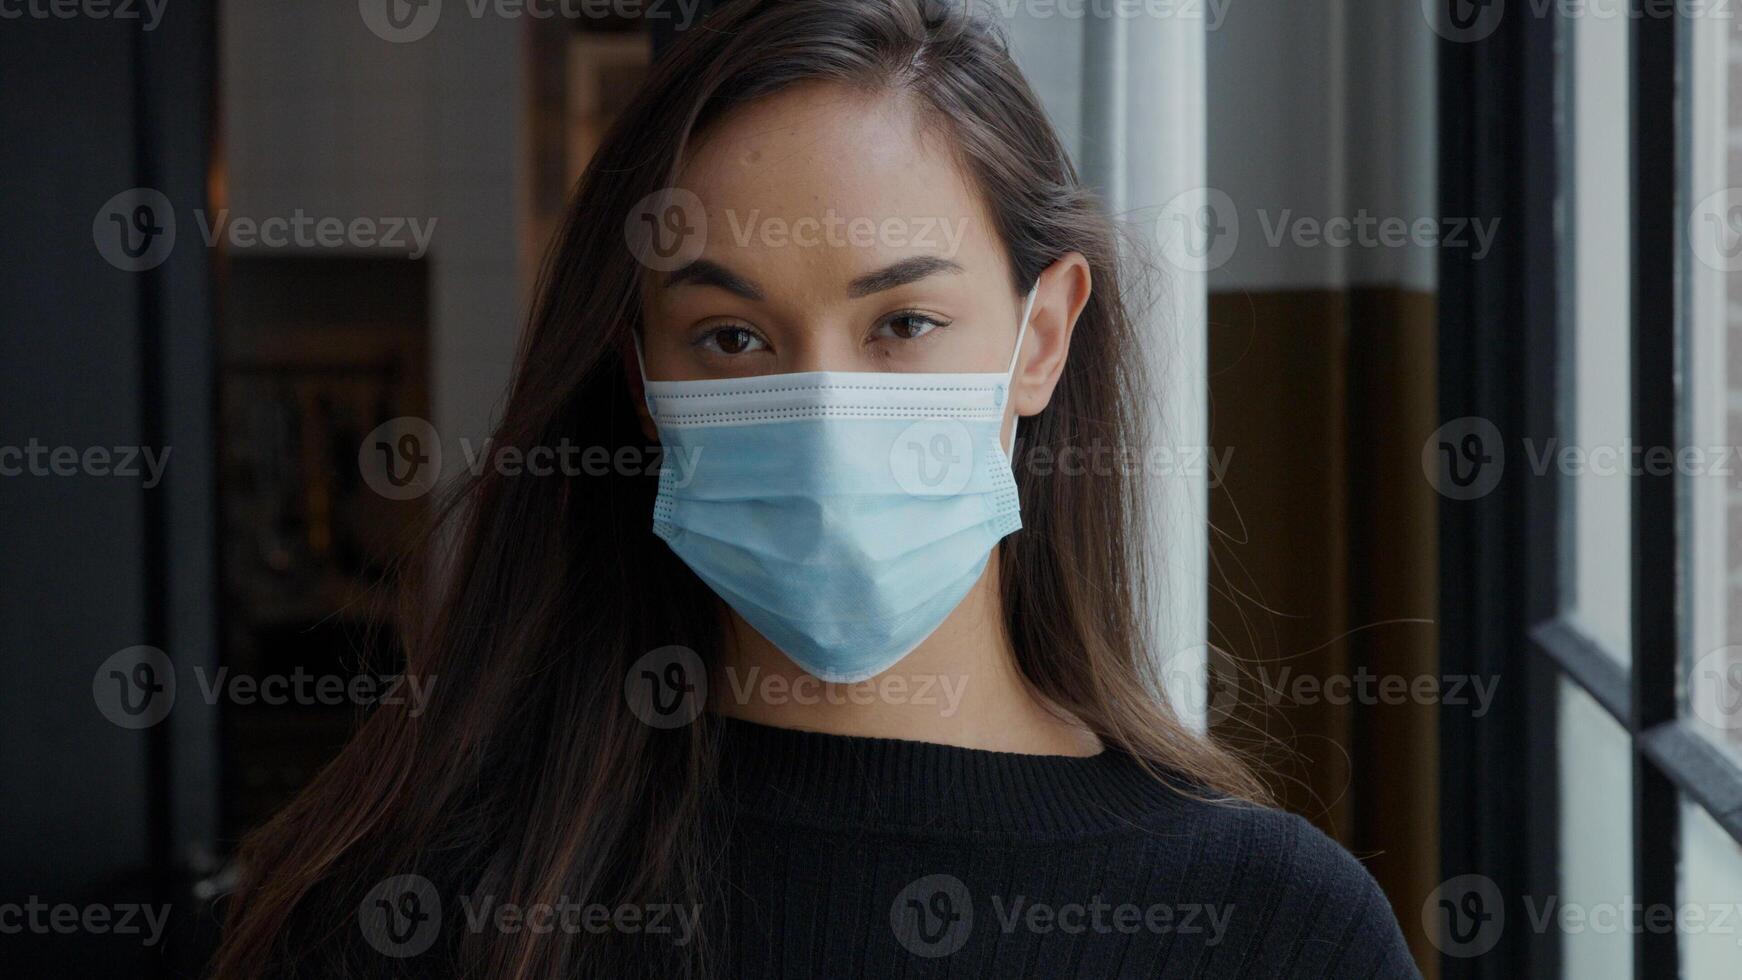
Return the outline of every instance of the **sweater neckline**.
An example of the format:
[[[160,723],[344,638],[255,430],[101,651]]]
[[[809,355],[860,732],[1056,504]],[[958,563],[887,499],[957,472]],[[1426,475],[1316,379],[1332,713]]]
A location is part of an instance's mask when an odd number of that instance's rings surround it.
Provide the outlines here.
[[[1130,827],[1159,810],[1181,805],[1184,782],[1165,773],[1153,775],[1126,753],[1111,746],[1090,757],[1012,753],[893,738],[851,736],[783,728],[721,717],[721,786],[741,814],[832,829],[939,834],[993,834],[1024,837],[1064,837]]]

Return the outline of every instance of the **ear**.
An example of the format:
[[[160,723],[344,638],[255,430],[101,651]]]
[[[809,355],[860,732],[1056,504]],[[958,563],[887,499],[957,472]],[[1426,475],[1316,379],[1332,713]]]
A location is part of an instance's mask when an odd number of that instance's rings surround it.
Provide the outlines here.
[[[647,407],[645,385],[640,368],[633,339],[625,339],[618,344],[618,352],[625,374],[625,381],[631,395],[634,409],[642,431],[649,445],[659,445],[658,433]]]
[[[1011,381],[1012,404],[1018,416],[1036,416],[1048,405],[1067,361],[1071,337],[1078,319],[1091,295],[1092,277],[1089,265],[1081,253],[1071,252],[1061,257],[1040,274],[1023,348]]]

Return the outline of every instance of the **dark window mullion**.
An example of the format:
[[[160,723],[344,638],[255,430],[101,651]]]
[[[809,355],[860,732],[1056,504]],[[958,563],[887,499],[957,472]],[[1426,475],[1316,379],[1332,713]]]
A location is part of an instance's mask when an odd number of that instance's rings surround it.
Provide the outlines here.
[[[1563,97],[1559,17],[1528,17],[1520,30],[1517,83],[1519,143],[1524,165],[1517,170],[1518,216],[1522,217],[1518,299],[1524,342],[1512,369],[1520,391],[1518,434],[1546,444],[1559,437],[1567,375],[1559,368],[1572,345],[1562,287],[1568,255],[1560,236],[1569,189],[1568,148],[1554,122]],[[1524,622],[1527,632],[1509,659],[1510,683],[1522,680],[1524,737],[1521,795],[1524,809],[1522,898],[1559,894],[1561,836],[1559,702],[1562,672],[1555,661],[1538,654],[1531,627],[1560,616],[1569,591],[1563,569],[1570,542],[1560,530],[1566,526],[1568,495],[1560,475],[1526,473],[1521,498],[1521,521],[1516,527],[1523,566],[1518,578],[1525,590]],[[1517,962],[1528,976],[1559,977],[1564,969],[1560,934],[1552,929],[1526,942]]]
[[[1501,229],[1491,251],[1478,262],[1466,250],[1440,249],[1439,367],[1442,418],[1477,416],[1491,421],[1504,435],[1508,467],[1497,491],[1477,500],[1444,500],[1441,507],[1441,670],[1450,675],[1502,678],[1502,692],[1485,718],[1450,709],[1440,712],[1442,864],[1446,878],[1481,873],[1506,897],[1506,914],[1524,920],[1530,900],[1558,893],[1556,707],[1559,678],[1553,661],[1532,655],[1528,629],[1558,612],[1562,600],[1556,567],[1562,541],[1543,529],[1558,527],[1561,504],[1557,476],[1534,475],[1515,454],[1527,437],[1542,444],[1556,434],[1559,332],[1557,196],[1563,175],[1558,165],[1555,17],[1508,17],[1487,37],[1472,43],[1446,41],[1439,47],[1440,213],[1492,217]],[[1557,931],[1506,928],[1493,948],[1479,957],[1444,956],[1440,977],[1456,980],[1561,975]]]
[[[1561,367],[1572,358],[1576,336],[1572,326],[1572,248],[1562,235],[1569,222],[1575,175],[1568,163],[1576,158],[1569,134],[1562,128],[1561,107],[1570,103],[1571,46],[1563,36],[1564,23],[1558,15],[1531,19],[1522,27],[1517,82],[1519,143],[1526,162],[1515,178],[1519,193],[1518,213],[1527,220],[1517,267],[1523,343],[1511,367],[1520,390],[1520,437],[1538,440],[1544,445],[1567,440],[1561,426],[1567,416],[1565,399],[1573,392],[1571,372]],[[1524,475],[1522,543],[1525,566],[1520,578],[1526,592],[1525,620],[1530,632],[1561,617],[1574,591],[1572,578],[1564,569],[1574,561],[1570,537],[1571,496],[1558,472]]]
[[[1630,129],[1632,154],[1631,235],[1632,291],[1631,328],[1632,429],[1636,445],[1676,447],[1679,406],[1676,361],[1682,307],[1677,282],[1677,190],[1679,170],[1677,94],[1679,17],[1665,16],[1655,0],[1632,0]],[[1676,676],[1681,643],[1681,570],[1676,475],[1654,474],[1643,469],[1632,477],[1632,658],[1634,892],[1642,907],[1675,906],[1678,891],[1679,805],[1675,784],[1653,763],[1636,734],[1677,718]],[[1634,975],[1642,980],[1679,976],[1679,936],[1674,930],[1654,931],[1636,924]]]

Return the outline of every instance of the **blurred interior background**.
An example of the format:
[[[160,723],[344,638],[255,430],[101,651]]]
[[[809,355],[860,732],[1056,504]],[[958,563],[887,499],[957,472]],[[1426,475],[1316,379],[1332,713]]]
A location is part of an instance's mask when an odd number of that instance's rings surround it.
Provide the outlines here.
[[[1202,684],[1175,692],[1186,712],[1262,760],[1283,800],[1355,851],[1382,884],[1426,976],[1742,976],[1742,910],[1732,932],[1530,926],[1525,903],[1715,905],[1742,900],[1742,787],[1733,753],[1742,719],[1742,459],[1719,473],[1722,449],[1742,443],[1742,310],[1727,292],[1742,255],[1742,197],[1729,197],[1742,144],[1742,47],[1728,18],[1610,16],[1495,4],[1309,2],[1085,4],[985,1],[1092,184],[1163,259],[1166,409],[1180,440],[1228,463],[1166,496],[1183,526],[1162,544],[1191,586],[1157,604],[1179,639],[1157,656],[1195,658]],[[0,446],[167,447],[161,483],[96,475],[0,475],[0,781],[0,902],[167,903],[175,913],[163,943],[116,935],[0,934],[0,959],[78,975],[195,976],[210,949],[232,848],[328,760],[356,723],[356,706],[199,696],[210,677],[349,677],[366,656],[392,657],[375,587],[428,498],[394,499],[370,486],[357,462],[367,434],[394,418],[428,419],[449,459],[489,435],[547,240],[595,146],[656,55],[687,23],[686,4],[299,4],[206,0],[124,18],[42,15],[0,20],[0,161],[9,227],[0,235]],[[112,658],[142,644],[167,651],[180,691],[171,714],[135,729],[102,707]],[[1599,451],[1655,446],[1712,450],[1667,476],[1603,470]],[[1467,874],[1487,880],[1510,916],[1502,931],[1468,910]],[[263,221],[339,219],[346,234],[273,240]]]

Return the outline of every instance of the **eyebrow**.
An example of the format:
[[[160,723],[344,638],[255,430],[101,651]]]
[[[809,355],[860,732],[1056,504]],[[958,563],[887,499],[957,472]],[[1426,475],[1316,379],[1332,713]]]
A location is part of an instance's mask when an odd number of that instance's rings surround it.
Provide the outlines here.
[[[849,298],[858,298],[915,282],[940,273],[962,273],[964,268],[952,260],[933,256],[918,256],[899,261],[879,270],[857,277],[848,285]],[[765,295],[754,282],[713,261],[698,259],[669,274],[664,283],[665,289],[686,284],[717,287],[751,301],[762,301]]]
[[[712,261],[698,259],[671,273],[664,282],[665,289],[686,284],[718,287],[750,301],[760,301],[764,299],[763,293],[753,282]]]
[[[849,284],[849,298],[858,298],[918,281],[942,272],[959,273],[965,271],[957,262],[935,256],[920,256],[902,260],[882,269],[856,278]]]

